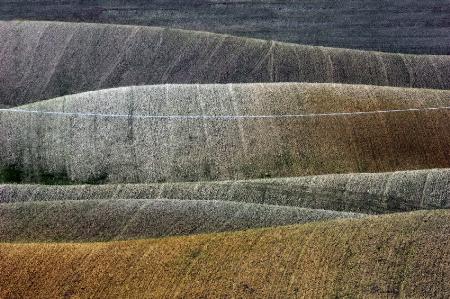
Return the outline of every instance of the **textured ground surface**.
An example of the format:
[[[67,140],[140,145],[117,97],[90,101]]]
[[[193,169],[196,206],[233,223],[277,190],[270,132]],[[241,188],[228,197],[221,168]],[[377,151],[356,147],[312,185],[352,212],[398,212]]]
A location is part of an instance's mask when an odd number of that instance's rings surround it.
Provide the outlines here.
[[[279,178],[235,181],[220,181],[177,183],[131,184],[83,185],[37,185],[15,184],[0,185],[0,203],[43,201],[119,199],[162,198],[178,198],[186,200],[212,200],[241,202],[345,211],[374,214],[408,211],[422,209],[450,209],[450,169],[433,169],[433,170],[403,171],[388,173],[362,173],[297,177],[293,178]]]
[[[134,241],[80,244],[0,244],[0,269],[1,273],[0,296],[5,297],[107,297],[205,297],[212,298],[231,296],[251,298],[260,297],[371,297],[444,298],[450,296],[450,266],[448,262],[450,255],[450,211],[434,211],[397,214],[356,220],[342,220],[250,231]]]
[[[92,200],[31,202],[0,204],[0,242],[40,242],[63,241],[79,242],[121,240],[214,232],[242,230],[259,227],[268,227],[341,218],[364,217],[360,214],[313,209],[308,209],[292,207],[231,202],[227,201],[170,200],[166,199],[162,200],[116,199],[118,200]]]
[[[334,1],[330,0],[313,0],[276,1],[272,0],[240,1],[197,0],[193,1],[167,0],[148,1],[140,0],[115,1],[97,0],[78,1],[64,0],[55,1],[37,0],[30,1],[18,0],[3,0],[0,6],[0,19],[28,19],[135,24],[157,26],[170,26],[187,29],[208,31],[298,43],[394,52],[430,54],[450,54],[450,7],[447,0],[407,0],[397,1],[361,0],[357,1],[349,0]]]
[[[79,92],[122,86],[169,83],[234,83],[257,82],[328,82],[445,89],[450,89],[450,56],[405,55],[307,46],[200,32],[177,30],[167,28],[47,22],[0,22],[0,54],[3,59],[0,64],[0,104],[12,106]]]
[[[372,172],[450,167],[450,109],[422,110],[450,105],[449,91],[419,90],[381,87],[317,84],[246,84],[241,85],[170,85],[131,87],[93,92],[53,100],[20,108],[32,110],[73,113],[99,113],[105,115],[47,114],[0,111],[0,127],[4,133],[0,138],[0,162],[4,172],[15,171],[22,181],[44,182],[48,177],[59,177],[76,182],[129,182],[134,183],[214,180],[292,176],[337,173]],[[379,110],[402,110],[378,114]],[[298,115],[294,117],[282,117],[286,115]]]
[[[58,22],[0,21],[0,298],[450,298],[450,55],[414,55],[319,47],[172,28]],[[17,0],[0,2],[0,19],[21,18],[146,24],[237,33],[241,35],[326,45],[408,52],[449,54],[449,18],[445,1],[296,1],[165,1],[27,1]]]

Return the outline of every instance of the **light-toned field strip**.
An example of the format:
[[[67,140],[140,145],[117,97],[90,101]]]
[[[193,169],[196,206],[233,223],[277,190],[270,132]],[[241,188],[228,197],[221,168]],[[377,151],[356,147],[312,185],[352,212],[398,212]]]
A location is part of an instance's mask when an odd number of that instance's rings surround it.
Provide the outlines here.
[[[450,91],[330,84],[273,83],[269,84],[209,84],[138,86],[90,92],[48,100],[19,107],[21,112],[6,110],[0,111],[0,128],[4,134],[0,135],[0,167],[11,172],[17,171],[22,182],[43,182],[46,176],[60,176],[66,180],[81,183],[85,182],[140,183],[239,179],[296,176],[337,173],[377,172],[450,167],[450,109]],[[21,110],[42,111],[70,114],[52,115]],[[312,113],[323,117],[309,117]],[[90,114],[106,115],[101,118]],[[132,117],[136,115],[153,117]]]
[[[0,185],[0,203],[37,201],[121,199],[158,198],[176,198],[186,200],[217,200],[254,203],[346,211],[350,211],[374,214],[407,211],[421,209],[441,209],[450,208],[450,169],[433,169],[429,170],[405,171],[386,173],[367,173],[339,174],[285,178],[225,181],[139,184],[74,185],[48,185],[8,184]]]
[[[36,114],[49,115],[76,116],[111,117],[128,118],[166,119],[170,119],[168,120],[177,119],[184,120],[189,119],[212,120],[226,120],[249,119],[263,119],[267,118],[271,119],[282,118],[313,117],[339,116],[356,115],[361,115],[383,113],[408,112],[413,111],[445,110],[450,109],[450,105],[445,107],[411,108],[407,109],[379,110],[371,111],[341,112],[329,113],[292,114],[268,115],[150,115],[128,114],[109,114],[93,113],[71,112],[40,111],[38,110],[14,109],[15,108],[7,109],[0,109],[0,111],[5,111]]]

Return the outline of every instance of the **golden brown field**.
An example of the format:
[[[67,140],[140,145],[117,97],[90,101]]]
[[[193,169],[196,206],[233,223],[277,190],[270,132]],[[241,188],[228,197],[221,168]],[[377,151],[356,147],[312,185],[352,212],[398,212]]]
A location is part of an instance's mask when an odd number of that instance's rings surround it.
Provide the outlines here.
[[[276,297],[402,297],[409,298],[444,297],[449,296],[450,266],[448,262],[450,253],[450,213],[446,211],[433,211],[375,216],[358,220],[343,220],[237,232],[133,241],[83,244],[58,243],[0,244],[0,269],[2,273],[1,296],[53,298],[67,296],[117,298],[125,297],[144,298],[192,298],[243,297],[247,298]]]

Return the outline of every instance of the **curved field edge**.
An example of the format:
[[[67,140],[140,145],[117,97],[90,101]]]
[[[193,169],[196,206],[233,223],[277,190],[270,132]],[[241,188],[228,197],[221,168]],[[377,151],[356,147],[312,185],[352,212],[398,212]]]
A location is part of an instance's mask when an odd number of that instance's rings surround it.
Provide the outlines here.
[[[151,27],[74,23],[12,21],[0,23],[0,52],[3,58],[0,68],[0,104],[13,106],[69,94],[121,86],[172,83],[312,82],[328,82],[444,89],[450,89],[450,56],[393,54],[333,48],[307,46],[200,32]]]
[[[381,5],[376,0],[366,1],[293,1],[289,2],[251,1],[229,1],[222,5],[213,1],[196,1],[194,5],[185,1],[165,1],[161,2],[130,0],[121,3],[116,1],[61,2],[29,1],[20,0],[11,5],[5,5],[0,12],[0,19],[29,19],[130,24],[166,26],[189,29],[202,30],[309,44],[381,50],[392,52],[406,52],[440,54],[450,54],[450,38],[448,34],[448,10],[445,0],[414,1],[398,2]]]
[[[138,87],[108,90],[68,97],[30,106],[39,109],[50,109],[78,112],[103,112],[107,115],[58,114],[7,110],[0,111],[0,130],[5,133],[0,136],[0,167],[8,170],[15,181],[32,182],[61,181],[83,183],[117,182],[138,183],[214,180],[299,176],[335,173],[374,172],[450,167],[450,115],[448,91],[435,91],[361,86],[296,84],[197,85],[193,84]],[[157,117],[139,117],[152,114]],[[443,105],[447,107],[434,109]]]
[[[313,297],[375,297],[379,296],[410,297],[450,296],[450,266],[447,261],[450,254],[450,210],[404,213],[385,216],[376,216],[355,220],[341,220],[239,232],[120,242],[80,244],[0,244],[0,295],[4,297],[61,297],[68,294],[83,297],[182,297],[212,297],[231,296],[252,298],[257,297]]]
[[[215,116],[259,116],[311,114],[350,113],[447,107],[450,105],[450,90],[427,89],[353,84],[318,83],[277,82],[275,83],[239,83],[217,84],[166,84],[119,87],[85,92],[40,101],[20,106],[16,109],[23,110],[54,112],[97,114],[101,115],[130,114],[134,116],[194,116],[198,115]]]
[[[385,173],[370,173],[338,174],[285,178],[225,181],[140,184],[71,185],[44,185],[10,184],[0,185],[0,203],[36,201],[78,200],[159,198],[176,198],[186,200],[216,200],[278,205],[367,213],[374,214],[416,210],[421,209],[435,209],[450,208],[450,169],[429,169],[431,170],[404,171]]]
[[[177,200],[129,199],[125,200],[95,200],[27,202],[0,204],[0,242],[83,242],[121,240],[149,238],[166,236],[242,230],[261,227],[271,227],[290,224],[296,224],[340,218],[357,218],[367,216],[363,214],[280,206],[217,201]]]

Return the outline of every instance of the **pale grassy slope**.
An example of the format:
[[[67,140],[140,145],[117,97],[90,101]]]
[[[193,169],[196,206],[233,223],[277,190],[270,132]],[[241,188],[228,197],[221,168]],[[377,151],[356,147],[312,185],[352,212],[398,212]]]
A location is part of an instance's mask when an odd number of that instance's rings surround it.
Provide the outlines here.
[[[0,53],[3,58],[0,67],[0,104],[18,105],[63,95],[121,86],[168,83],[233,83],[256,82],[328,82],[446,89],[450,89],[450,56],[419,56],[306,46],[201,32],[147,27],[77,23],[39,22],[22,21],[0,22]]]
[[[358,218],[366,215],[361,214],[281,206],[209,200],[205,201],[191,200],[145,199],[95,200],[28,202],[0,204],[0,242],[50,242],[54,241],[83,242],[136,239],[176,235],[185,235],[212,232],[232,231],[263,227],[273,227],[290,224],[295,224],[341,218]]]
[[[0,203],[39,201],[119,199],[162,198],[177,198],[187,200],[214,200],[279,205],[369,213],[384,213],[408,211],[420,209],[435,209],[450,208],[450,169],[433,169],[431,170],[403,171],[388,173],[361,173],[312,176],[247,180],[175,183],[131,184],[79,185],[44,185],[10,184],[0,185]]]
[[[384,297],[425,298],[445,298],[450,296],[450,211],[424,211],[353,220],[341,220],[240,232],[166,238],[154,240],[77,244],[16,244],[6,243],[0,244],[0,297],[26,297],[41,298],[71,296],[78,296],[82,298],[121,298],[126,297],[153,298],[220,297],[229,296],[249,298],[296,297],[354,297],[375,298]]]
[[[0,136],[0,165],[18,173],[18,180],[41,182],[51,175],[79,182],[162,182],[237,179],[296,176],[335,173],[373,172],[450,167],[450,109],[421,110],[450,105],[450,91],[443,91],[343,85],[285,83],[281,84],[193,85],[164,85],[120,88],[69,96],[22,107],[24,109],[78,113],[99,113],[108,115],[44,114],[0,111],[0,129],[5,133]],[[382,113],[376,111],[410,109],[414,110]],[[283,117],[298,114],[307,116]],[[151,118],[139,116],[156,116]]]

